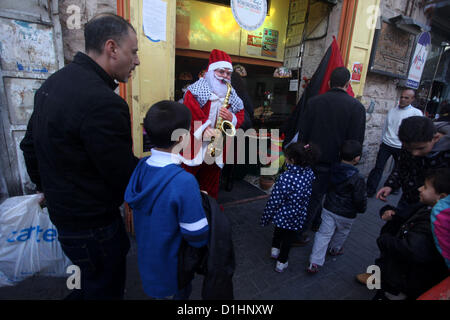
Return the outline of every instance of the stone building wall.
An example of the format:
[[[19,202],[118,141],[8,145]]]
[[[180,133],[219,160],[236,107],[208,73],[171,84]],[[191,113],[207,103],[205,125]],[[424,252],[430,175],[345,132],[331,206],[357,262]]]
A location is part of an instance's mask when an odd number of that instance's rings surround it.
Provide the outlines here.
[[[341,10],[342,10],[342,0],[341,0],[333,7],[328,19],[324,19],[316,29],[312,33],[308,35],[308,39],[320,38],[316,40],[308,40],[305,42],[303,60],[301,73],[301,77],[311,78],[316,70],[326,51],[332,42],[333,36],[337,38],[339,30]],[[304,89],[300,85],[299,96],[300,98]],[[304,84],[303,79],[301,84]],[[324,34],[325,36],[321,39]]]
[[[77,51],[84,52],[84,41],[83,26],[94,16],[101,13],[117,13],[117,0],[59,0],[59,15],[62,29],[62,33],[64,50],[64,59],[66,64],[70,62]]]
[[[375,164],[376,158],[381,141],[383,128],[388,111],[397,105],[402,89],[399,85],[398,79],[373,73],[369,71],[367,77],[361,102],[365,105],[367,111],[366,128],[366,132],[364,146],[364,153],[359,168],[362,174],[367,175]],[[381,17],[388,19],[400,15],[409,15],[411,12],[411,17],[418,22],[424,25],[426,24],[426,18],[422,9],[418,5],[418,1],[396,0],[382,0],[380,6]],[[416,4],[406,12],[407,2]],[[388,163],[385,168],[385,171],[389,171],[392,164]]]

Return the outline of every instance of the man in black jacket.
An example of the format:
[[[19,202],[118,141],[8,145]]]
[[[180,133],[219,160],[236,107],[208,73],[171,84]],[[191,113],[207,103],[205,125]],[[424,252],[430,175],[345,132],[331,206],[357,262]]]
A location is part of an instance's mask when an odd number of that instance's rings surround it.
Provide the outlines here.
[[[119,207],[123,202],[124,191],[138,160],[133,154],[129,111],[127,103],[113,91],[118,87],[115,81],[126,82],[134,69],[139,63],[136,32],[128,22],[116,15],[104,14],[96,17],[86,24],[84,33],[86,54],[78,52],[71,63],[48,78],[35,94],[34,107],[25,136],[21,144],[28,172],[38,191],[44,193],[51,220],[58,230],[58,237],[65,255],[81,269],[81,289],[73,291],[68,298],[73,299],[122,299],[125,283],[126,257],[130,244],[120,214]]]
[[[363,144],[365,131],[365,124],[366,118],[364,106],[356,99],[352,97],[346,92],[350,84],[350,72],[344,67],[339,67],[334,70],[330,77],[330,90],[324,94],[316,96],[310,99],[300,120],[300,140],[307,144],[312,144],[319,147],[321,154],[318,162],[314,168],[316,179],[313,184],[312,193],[308,209],[308,215],[305,230],[312,224],[313,230],[317,230],[320,225],[320,216],[322,200],[329,184],[330,176],[330,169],[332,165],[339,162],[339,151],[342,145],[345,140],[355,140]],[[306,237],[303,242],[309,241]]]

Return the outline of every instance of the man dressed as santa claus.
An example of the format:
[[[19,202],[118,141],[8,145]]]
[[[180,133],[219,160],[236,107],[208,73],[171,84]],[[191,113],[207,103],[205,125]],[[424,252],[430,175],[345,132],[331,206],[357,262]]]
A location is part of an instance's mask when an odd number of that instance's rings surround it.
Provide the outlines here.
[[[215,49],[211,53],[209,59],[209,65],[204,77],[188,87],[184,97],[184,104],[190,109],[192,116],[190,135],[191,133],[190,147],[183,150],[183,166],[185,170],[195,175],[199,183],[201,190],[205,191],[211,196],[217,199],[219,188],[220,172],[223,167],[225,158],[223,152],[218,155],[210,161],[211,156],[208,151],[208,146],[211,141],[211,136],[217,138],[216,127],[216,122],[219,116],[224,120],[230,121],[237,130],[244,121],[244,108],[242,100],[240,99],[232,87],[228,102],[225,108],[223,105],[228,88],[226,82],[231,83],[231,76],[233,69],[231,59],[226,52]]]

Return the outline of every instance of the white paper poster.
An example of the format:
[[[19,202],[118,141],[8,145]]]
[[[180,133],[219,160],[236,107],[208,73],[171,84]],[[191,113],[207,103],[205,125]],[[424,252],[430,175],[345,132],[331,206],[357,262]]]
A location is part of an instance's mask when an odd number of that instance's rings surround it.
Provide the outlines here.
[[[167,7],[167,3],[163,1],[159,0],[143,0],[143,23],[144,33],[152,42],[166,41],[166,25]]]

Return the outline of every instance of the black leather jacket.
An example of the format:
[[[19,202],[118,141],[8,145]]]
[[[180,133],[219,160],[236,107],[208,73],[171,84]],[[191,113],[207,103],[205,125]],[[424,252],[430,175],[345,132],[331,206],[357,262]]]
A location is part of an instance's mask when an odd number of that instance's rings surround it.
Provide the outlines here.
[[[324,208],[337,215],[352,219],[356,217],[357,213],[363,213],[366,211],[367,203],[367,198],[366,185],[363,177],[359,173],[358,169],[354,166],[342,163],[339,163],[332,166],[331,171],[331,182],[325,199]]]

